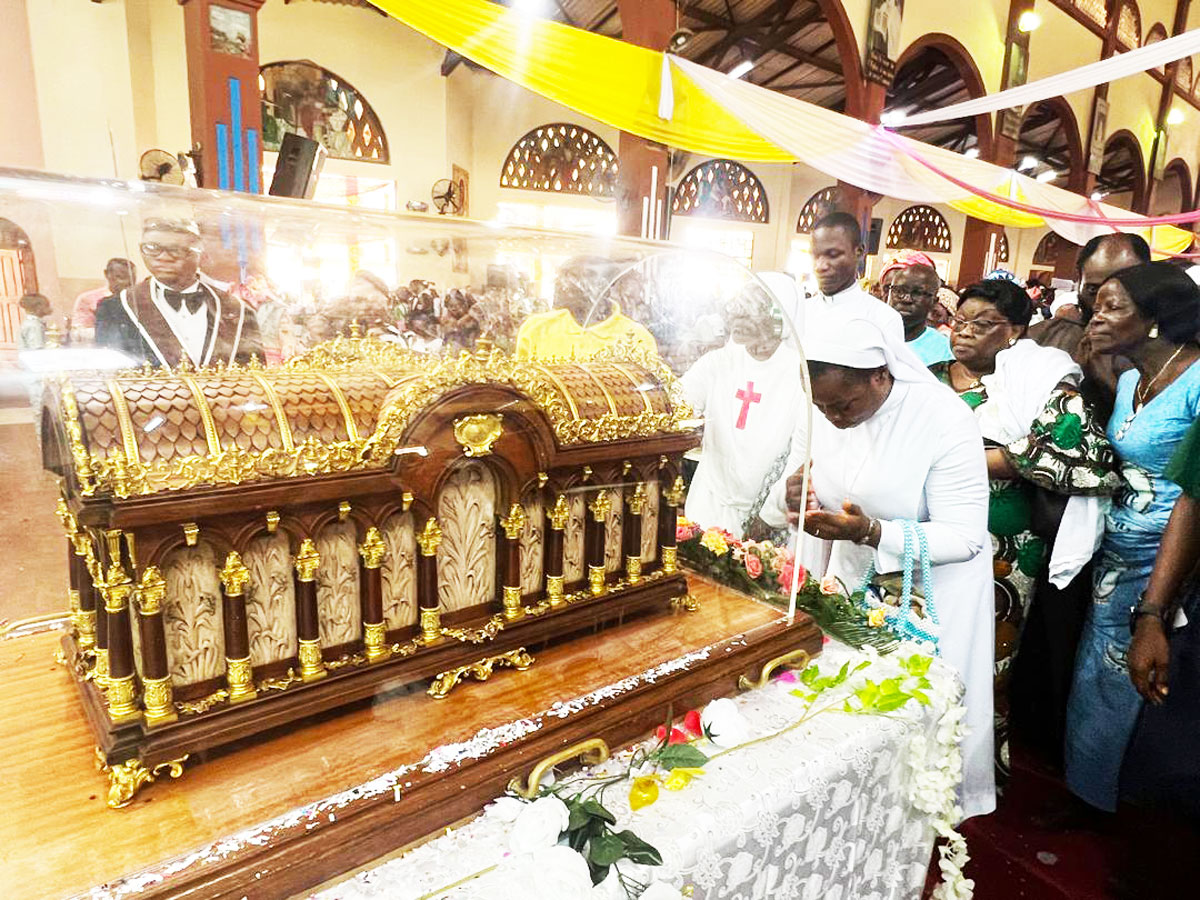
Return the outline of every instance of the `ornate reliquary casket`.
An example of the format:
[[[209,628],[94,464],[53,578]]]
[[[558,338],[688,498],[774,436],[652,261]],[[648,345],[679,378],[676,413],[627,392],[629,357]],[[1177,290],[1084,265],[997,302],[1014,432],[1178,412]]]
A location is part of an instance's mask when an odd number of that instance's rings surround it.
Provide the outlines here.
[[[372,696],[383,688],[432,677],[431,695],[444,695],[464,675],[486,677],[494,666],[528,666],[526,648],[643,610],[686,600],[686,579],[675,569],[675,525],[682,492],[681,455],[699,442],[697,428],[662,360],[615,351],[586,361],[525,363],[485,345],[454,358],[421,355],[370,339],[338,338],[276,368],[143,371],[65,377],[42,411],[45,461],[64,485],[58,511],[68,538],[73,629],[63,641],[110,784],[109,805],[124,805],[140,785],[164,774],[178,775],[186,756]]]

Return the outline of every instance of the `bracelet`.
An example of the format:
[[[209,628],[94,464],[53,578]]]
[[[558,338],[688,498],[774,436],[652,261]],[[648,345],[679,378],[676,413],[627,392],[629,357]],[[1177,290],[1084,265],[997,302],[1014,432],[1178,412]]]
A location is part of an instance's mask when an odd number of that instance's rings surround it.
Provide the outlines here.
[[[869,544],[873,536],[878,535],[881,530],[879,520],[873,518],[868,521],[867,530],[861,538],[854,543],[861,545]]]

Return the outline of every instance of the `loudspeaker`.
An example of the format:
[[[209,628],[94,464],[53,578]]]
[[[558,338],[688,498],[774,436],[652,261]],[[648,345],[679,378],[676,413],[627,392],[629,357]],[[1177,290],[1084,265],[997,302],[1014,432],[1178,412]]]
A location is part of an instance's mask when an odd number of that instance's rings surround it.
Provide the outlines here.
[[[284,135],[279,152],[269,192],[269,195],[309,199],[313,196],[325,156],[325,151],[318,142],[298,135],[289,133]]]
[[[883,218],[872,218],[865,242],[867,255],[878,255],[882,233]]]

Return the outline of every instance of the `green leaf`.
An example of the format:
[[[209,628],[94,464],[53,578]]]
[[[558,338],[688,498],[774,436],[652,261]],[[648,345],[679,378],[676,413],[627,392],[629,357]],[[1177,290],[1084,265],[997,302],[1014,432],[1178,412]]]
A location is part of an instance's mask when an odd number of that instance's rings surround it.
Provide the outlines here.
[[[622,838],[615,834],[608,832],[592,838],[588,846],[587,859],[598,866],[610,866],[625,855],[626,846]]]
[[[607,877],[610,867],[609,865],[600,865],[593,863],[589,858],[587,862],[589,869],[592,882],[594,886],[600,884]]]
[[[657,751],[654,755],[660,764],[669,771],[679,767],[701,767],[708,762],[708,756],[691,744],[672,744]]]
[[[833,680],[831,686],[836,686],[841,684],[846,680],[849,675],[849,661],[847,661],[841,668]]]
[[[625,856],[632,862],[643,865],[662,865],[661,855],[655,847],[644,841],[631,831],[625,830],[617,835],[623,843],[625,848]]]
[[[929,670],[932,663],[932,657],[924,656],[915,653],[914,655],[905,660],[901,661],[901,665],[909,675],[916,676],[925,676]]]
[[[882,696],[875,705],[875,711],[882,713],[894,711],[904,706],[910,698],[909,694],[901,693],[895,693]]]
[[[874,707],[880,695],[879,686],[873,681],[868,679],[862,688],[859,688],[855,693],[861,703],[864,710],[869,709]]]
[[[576,798],[572,798],[565,801],[570,815],[567,830],[572,832],[578,830],[586,824],[589,818],[589,814],[585,811],[581,802]]]
[[[914,688],[909,694],[914,698],[923,706],[928,706],[931,702],[929,696],[922,691]]]
[[[869,660],[864,660],[857,665],[851,674],[855,674],[860,671],[870,666],[872,662]]]
[[[856,711],[848,699],[843,702],[843,711],[848,713],[852,713]]]
[[[818,664],[812,664],[804,669],[800,675],[800,682],[811,688],[820,674]]]
[[[882,681],[879,687],[881,695],[893,695],[900,692],[901,678],[890,678]]]
[[[589,816],[599,819],[610,824],[616,824],[616,817],[609,811],[597,800],[593,797],[583,801],[582,808]]]

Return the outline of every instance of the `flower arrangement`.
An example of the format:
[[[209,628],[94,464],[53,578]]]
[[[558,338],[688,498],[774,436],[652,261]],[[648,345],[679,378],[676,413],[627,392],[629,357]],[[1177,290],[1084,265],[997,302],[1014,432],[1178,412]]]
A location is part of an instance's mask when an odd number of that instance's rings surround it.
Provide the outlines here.
[[[742,540],[722,529],[705,529],[681,516],[677,521],[676,538],[679,556],[696,570],[722,583],[777,606],[787,607],[796,563],[790,550],[769,541]],[[878,607],[866,609],[863,590],[851,592],[838,579],[830,577],[818,580],[799,565],[797,607],[810,615],[825,633],[855,647],[871,646],[886,653],[899,645],[898,637],[888,626],[886,611]]]

